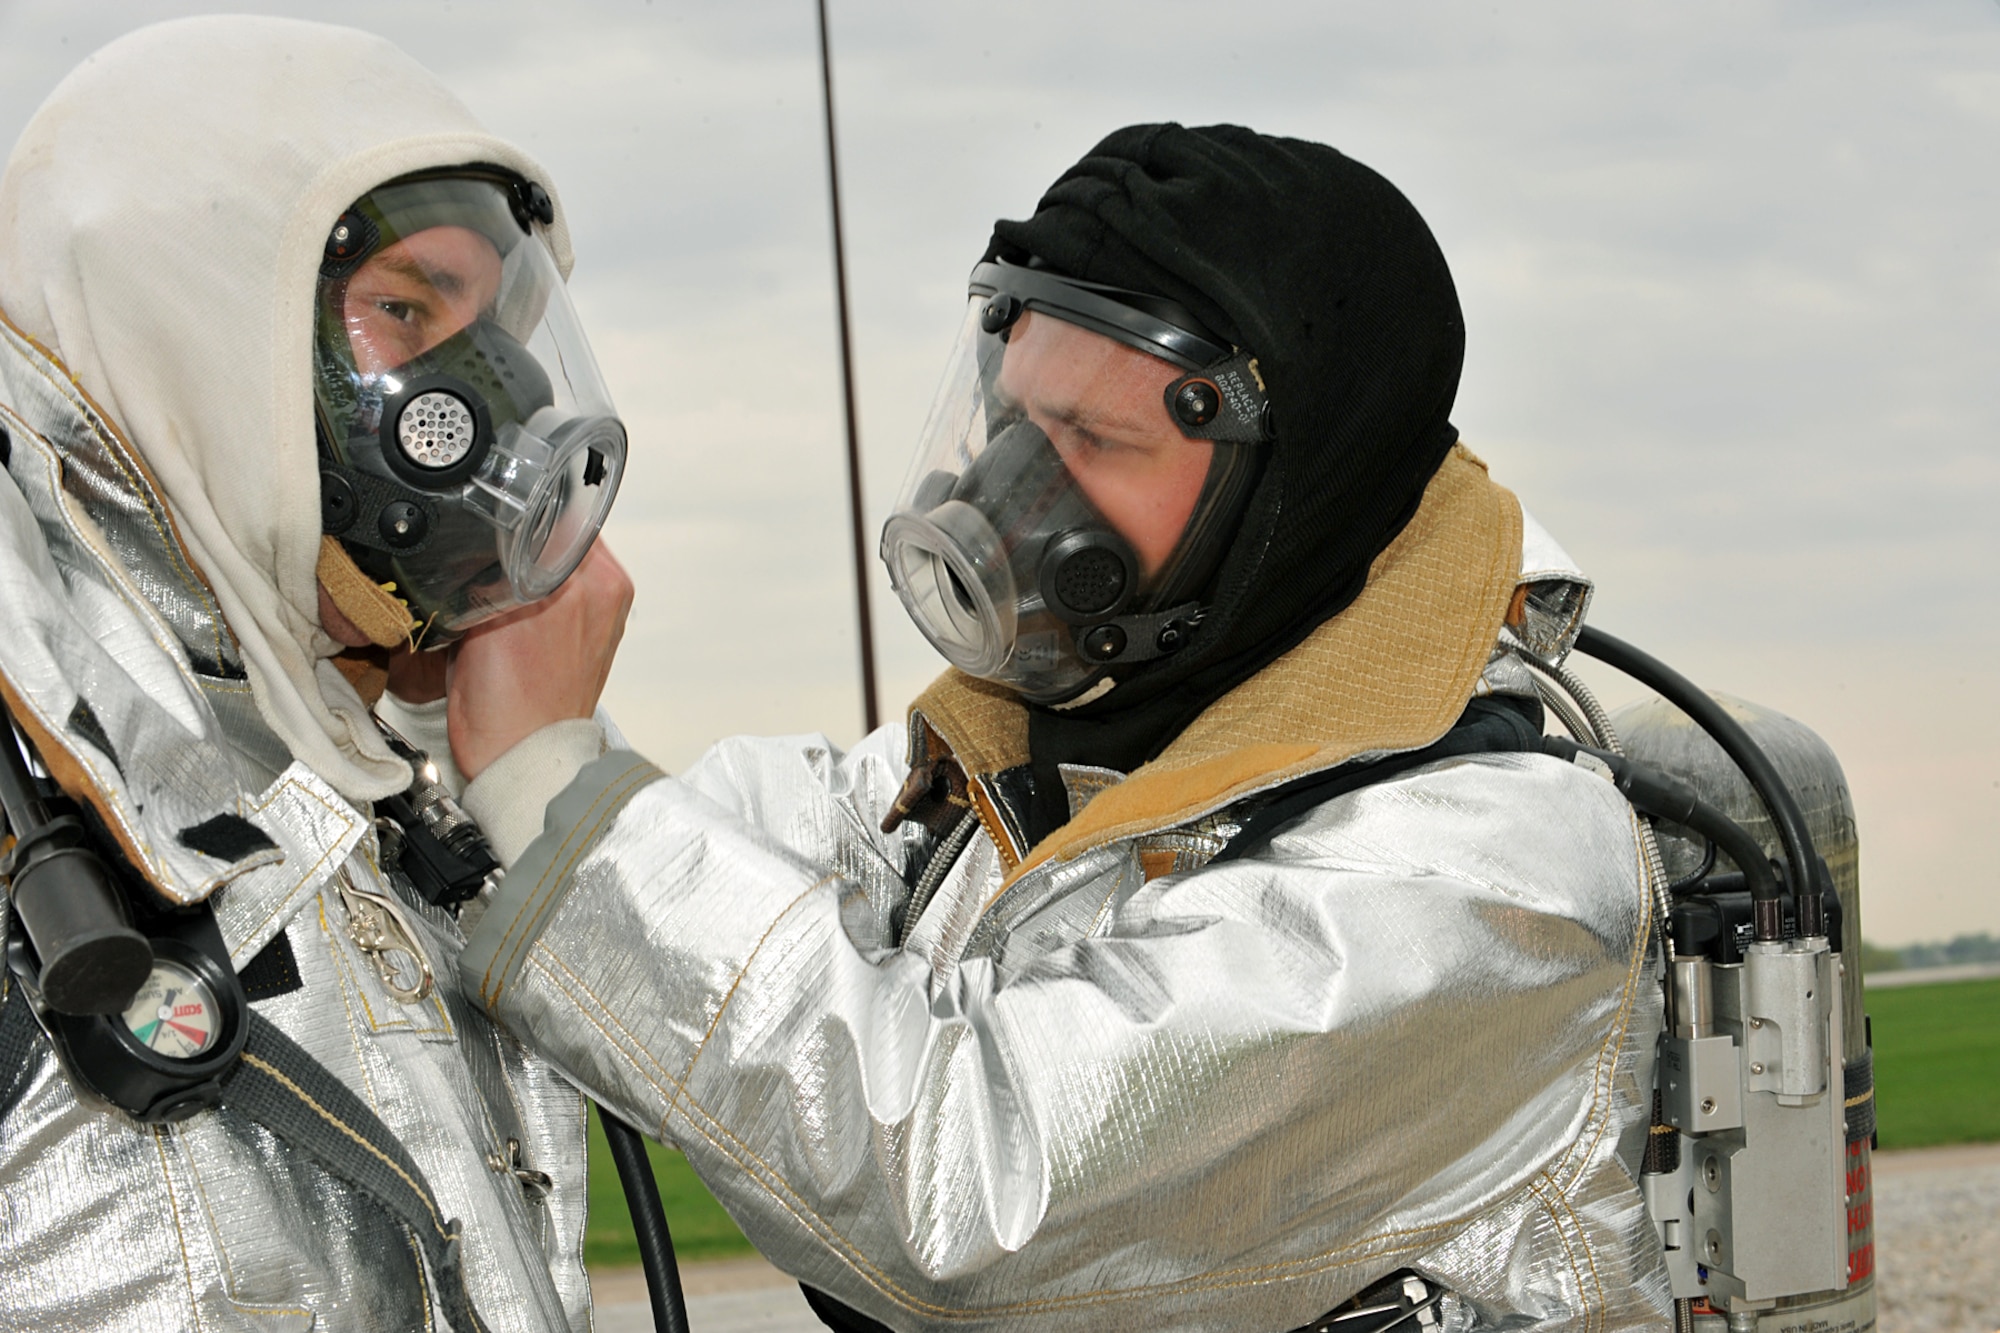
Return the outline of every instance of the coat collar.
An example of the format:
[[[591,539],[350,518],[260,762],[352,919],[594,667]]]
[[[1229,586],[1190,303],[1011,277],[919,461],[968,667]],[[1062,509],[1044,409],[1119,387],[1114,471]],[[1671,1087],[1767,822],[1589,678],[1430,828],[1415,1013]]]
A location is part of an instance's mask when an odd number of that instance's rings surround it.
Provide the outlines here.
[[[1051,859],[1070,859],[1090,849],[1199,818],[1257,791],[1370,754],[1397,753],[1431,744],[1452,726],[1472,696],[1508,615],[1522,571],[1523,514],[1513,494],[1490,479],[1484,464],[1460,445],[1435,474],[1414,517],[1372,564],[1364,592],[1343,611],[1201,714],[1162,754],[1092,800],[1077,817],[1027,852],[1008,879]],[[968,774],[983,782],[1028,761],[1027,710],[1011,692],[952,669],[913,703],[913,734],[925,723],[947,742]]]

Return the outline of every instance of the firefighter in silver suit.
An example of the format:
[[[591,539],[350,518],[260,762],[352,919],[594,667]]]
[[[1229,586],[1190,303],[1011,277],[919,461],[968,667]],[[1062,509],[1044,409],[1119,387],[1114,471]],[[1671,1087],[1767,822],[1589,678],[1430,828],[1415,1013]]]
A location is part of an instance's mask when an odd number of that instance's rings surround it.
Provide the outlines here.
[[[385,42],[318,25],[225,17],[161,25],[118,41],[69,76],[20,137],[0,184],[1,604],[4,699],[44,778],[128,872],[144,923],[206,922],[258,1033],[209,1105],[131,1107],[38,997],[9,917],[0,1078],[0,1323],[32,1329],[586,1328],[582,1096],[681,1148],[753,1239],[839,1327],[1296,1329],[1397,1271],[1450,1293],[1434,1315],[1457,1327],[1634,1328],[1661,1322],[1664,1279],[1634,1184],[1656,1024],[1646,884],[1632,815],[1609,785],[1532,752],[1537,709],[1520,654],[1560,660],[1581,622],[1589,585],[1448,424],[1463,339],[1448,274],[1419,218],[1387,183],[1328,149],[1231,130],[1141,126],[1112,135],[993,242],[972,275],[965,325],[881,548],[900,596],[952,668],[894,725],[842,753],[820,737],[730,740],[675,777],[629,752],[595,709],[632,590],[596,537],[625,465],[626,439],[564,293],[569,233],[548,176]],[[394,802],[415,790],[455,792],[507,872],[466,902],[419,892]],[[231,1021],[227,1001],[171,974],[107,1021],[158,1060],[199,1062]],[[317,1139],[246,1092],[287,1087]]]
[[[1458,302],[1437,244],[1402,194],[1332,148],[1225,127],[1149,125],[1114,132],[1051,187],[1029,219],[1000,223],[969,284],[965,322],[880,549],[905,608],[951,666],[895,723],[843,751],[821,736],[728,739],[673,776],[614,744],[599,756],[515,721],[524,699],[578,677],[525,621],[469,637],[457,651],[450,723],[492,746],[482,817],[509,868],[457,962],[467,996],[627,1121],[680,1148],[761,1251],[802,1282],[822,1319],[840,1328],[1289,1330],[1317,1325],[1355,1294],[1400,1271],[1449,1294],[1423,1313],[1433,1327],[1602,1330],[1665,1327],[1666,1275],[1637,1187],[1660,1014],[1648,880],[1635,816],[1610,784],[1538,752],[1541,715],[1524,655],[1560,663],[1583,622],[1589,582],[1460,440],[1449,419],[1464,346]],[[573,581],[549,611],[615,631],[612,593]]]
[[[623,469],[625,440],[563,287],[572,257],[563,211],[541,166],[483,128],[435,78],[386,41],[345,29],[269,18],[215,17],[166,23],[122,37],[70,73],[23,130],[0,181],[0,683],[46,800],[118,875],[152,969],[123,1010],[63,1009],[22,903],[0,916],[9,967],[0,992],[0,1328],[30,1330],[588,1330],[583,1247],[586,1105],[576,1088],[464,996],[455,981],[471,912],[450,894],[417,894],[404,850],[429,828],[382,813],[413,791],[464,849],[465,812],[442,797],[484,766],[477,733],[451,756],[435,651],[573,581],[616,620],[630,587],[595,537]],[[586,669],[520,715],[543,750],[598,757],[606,734],[591,718],[603,671]],[[170,1079],[237,1050],[216,1079]],[[10,854],[10,901],[28,870]],[[384,694],[392,663],[405,697]]]

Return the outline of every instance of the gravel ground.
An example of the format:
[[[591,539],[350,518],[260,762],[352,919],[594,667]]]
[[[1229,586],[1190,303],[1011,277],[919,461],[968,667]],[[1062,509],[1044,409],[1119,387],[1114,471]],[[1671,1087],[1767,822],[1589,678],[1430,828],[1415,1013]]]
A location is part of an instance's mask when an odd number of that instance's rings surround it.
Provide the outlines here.
[[[804,1302],[796,1284],[758,1257],[687,1264],[682,1273],[691,1333],[823,1333],[823,1327]],[[591,1279],[595,1299],[594,1322],[596,1333],[652,1333],[653,1326],[641,1269],[625,1268],[592,1272]]]
[[[1882,1153],[1875,1158],[1874,1193],[1878,1265],[1879,1333],[2000,1333],[2000,1144]],[[821,1328],[790,1281],[756,1257],[687,1265],[684,1275],[692,1333],[810,1333]],[[597,1333],[647,1333],[652,1329],[642,1277],[636,1268],[594,1272]]]
[[[1976,1145],[1881,1154],[1875,1158],[1874,1201],[1878,1261],[1878,1313],[1880,1333],[1996,1333],[2000,1328],[2000,1145]]]

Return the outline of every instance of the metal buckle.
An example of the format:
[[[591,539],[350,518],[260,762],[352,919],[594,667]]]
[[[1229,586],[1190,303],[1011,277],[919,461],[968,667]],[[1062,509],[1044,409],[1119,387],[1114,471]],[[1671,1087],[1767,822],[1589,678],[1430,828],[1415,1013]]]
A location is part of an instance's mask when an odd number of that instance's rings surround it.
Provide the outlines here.
[[[526,1166],[523,1157],[522,1146],[519,1139],[511,1137],[506,1140],[506,1156],[496,1151],[487,1153],[486,1165],[496,1173],[511,1175],[518,1181],[525,1192],[539,1201],[553,1190],[553,1180],[549,1174]]]
[[[357,887],[344,865],[336,874],[336,887],[347,914],[349,938],[370,960],[390,996],[404,1005],[420,1002],[431,994],[435,985],[435,973],[401,904],[390,896]],[[408,961],[406,966],[396,962],[397,954]]]

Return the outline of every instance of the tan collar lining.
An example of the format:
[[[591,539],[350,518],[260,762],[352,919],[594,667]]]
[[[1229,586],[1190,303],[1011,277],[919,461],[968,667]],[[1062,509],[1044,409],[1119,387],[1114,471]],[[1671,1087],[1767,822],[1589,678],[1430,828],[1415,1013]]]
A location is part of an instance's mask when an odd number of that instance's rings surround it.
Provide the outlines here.
[[[1257,790],[1373,752],[1418,749],[1442,736],[1462,713],[1495,643],[1518,582],[1523,522],[1516,497],[1488,477],[1483,463],[1458,445],[1432,480],[1415,517],[1373,564],[1365,590],[1346,610],[1201,714],[1160,756],[1094,799],[1076,818],[1034,848],[1007,881],[1051,858],[1068,859],[1103,844],[1186,822]],[[912,704],[950,744],[969,774],[985,775],[1027,762],[1027,713],[1010,691],[950,670]]]

